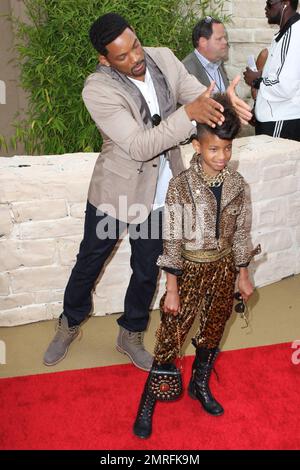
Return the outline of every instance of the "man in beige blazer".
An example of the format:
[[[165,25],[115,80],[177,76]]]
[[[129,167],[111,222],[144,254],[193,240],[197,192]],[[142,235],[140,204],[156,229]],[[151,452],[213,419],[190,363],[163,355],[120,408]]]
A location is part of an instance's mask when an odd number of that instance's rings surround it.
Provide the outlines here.
[[[143,333],[147,327],[150,306],[156,287],[158,273],[157,258],[162,252],[161,215],[169,179],[183,170],[178,144],[194,132],[193,120],[215,126],[224,121],[222,106],[209,97],[213,87],[207,89],[191,76],[168,48],[143,48],[133,30],[123,17],[111,12],[97,19],[90,29],[90,38],[99,55],[99,65],[96,71],[87,78],[83,91],[83,99],[88,110],[103,138],[103,146],[95,166],[89,190],[85,221],[84,237],[65,292],[63,312],[60,317],[57,331],[44,356],[44,363],[49,366],[55,364],[64,358],[70,344],[79,333],[80,324],[92,310],[91,294],[95,283],[105,263],[125,228],[129,228],[132,274],[125,298],[123,315],[117,320],[120,327],[116,348],[121,352],[128,355],[134,365],[144,370],[151,370],[152,357],[143,347]],[[237,80],[230,88],[231,97],[245,122],[251,118],[250,108],[241,100],[235,96],[234,90]]]
[[[229,81],[227,75],[224,65],[224,61],[228,60],[228,45],[227,34],[224,25],[219,20],[215,19],[210,16],[206,16],[197,23],[193,29],[192,34],[192,39],[194,50],[187,56],[182,61],[189,73],[193,75],[205,86],[210,86],[211,82],[215,82],[214,93],[225,92],[229,85]]]

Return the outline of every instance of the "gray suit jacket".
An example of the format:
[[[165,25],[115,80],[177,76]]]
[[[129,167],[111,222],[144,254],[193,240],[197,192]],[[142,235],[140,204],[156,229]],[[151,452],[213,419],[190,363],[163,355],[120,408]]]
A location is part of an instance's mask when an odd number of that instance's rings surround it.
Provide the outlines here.
[[[89,190],[88,199],[91,204],[113,217],[123,221],[139,223],[147,218],[154,200],[159,169],[159,155],[164,152],[169,161],[174,176],[184,169],[180,154],[179,143],[183,141],[193,133],[194,127],[188,117],[183,105],[154,128],[147,128],[143,122],[139,108],[131,95],[119,83],[108,75],[100,72],[91,74],[86,80],[82,95],[87,108],[103,138],[102,150],[96,162]],[[164,75],[176,103],[184,105],[196,99],[205,89],[196,78],[190,75],[182,64],[168,48],[145,48]],[[137,219],[137,213],[142,206],[143,211]]]
[[[208,87],[211,83],[209,78],[203,66],[197,57],[194,51],[184,58],[182,62],[190,74],[195,76],[202,84]],[[220,72],[222,78],[226,89],[229,85],[229,80],[226,73],[223,62],[219,68]]]

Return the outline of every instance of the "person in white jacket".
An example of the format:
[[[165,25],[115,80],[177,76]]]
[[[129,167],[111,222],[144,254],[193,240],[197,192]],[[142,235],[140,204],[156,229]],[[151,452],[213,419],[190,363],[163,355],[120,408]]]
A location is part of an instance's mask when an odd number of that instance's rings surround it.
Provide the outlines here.
[[[300,15],[297,11],[298,5],[298,0],[267,0],[265,10],[269,24],[278,24],[280,28],[273,38],[269,51],[268,58],[262,71],[254,72],[247,67],[244,76],[245,82],[258,90],[255,106],[256,134],[263,134],[300,141],[300,64],[299,58],[300,35]]]

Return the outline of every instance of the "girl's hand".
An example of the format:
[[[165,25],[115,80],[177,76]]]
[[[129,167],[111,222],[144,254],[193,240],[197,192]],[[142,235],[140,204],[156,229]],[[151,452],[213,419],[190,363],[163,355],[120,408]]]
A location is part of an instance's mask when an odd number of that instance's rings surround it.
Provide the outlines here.
[[[252,294],[254,290],[253,284],[249,278],[248,272],[247,268],[240,268],[240,273],[238,279],[238,288],[240,293],[242,297],[245,302],[249,299]]]
[[[175,317],[180,311],[180,300],[179,295],[177,291],[167,291],[167,292],[164,303],[163,309],[165,313],[174,315]]]

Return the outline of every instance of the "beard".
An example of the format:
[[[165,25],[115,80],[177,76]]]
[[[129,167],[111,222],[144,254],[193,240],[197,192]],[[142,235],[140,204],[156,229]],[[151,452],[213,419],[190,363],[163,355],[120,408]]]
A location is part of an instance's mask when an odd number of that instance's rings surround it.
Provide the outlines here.
[[[135,66],[131,68],[131,74],[136,77],[144,75],[146,70],[146,63],[144,58],[143,60],[139,61]]]
[[[281,19],[281,12],[278,13],[278,14],[271,16],[273,17],[268,17],[268,23],[271,24],[278,24],[279,26]]]

